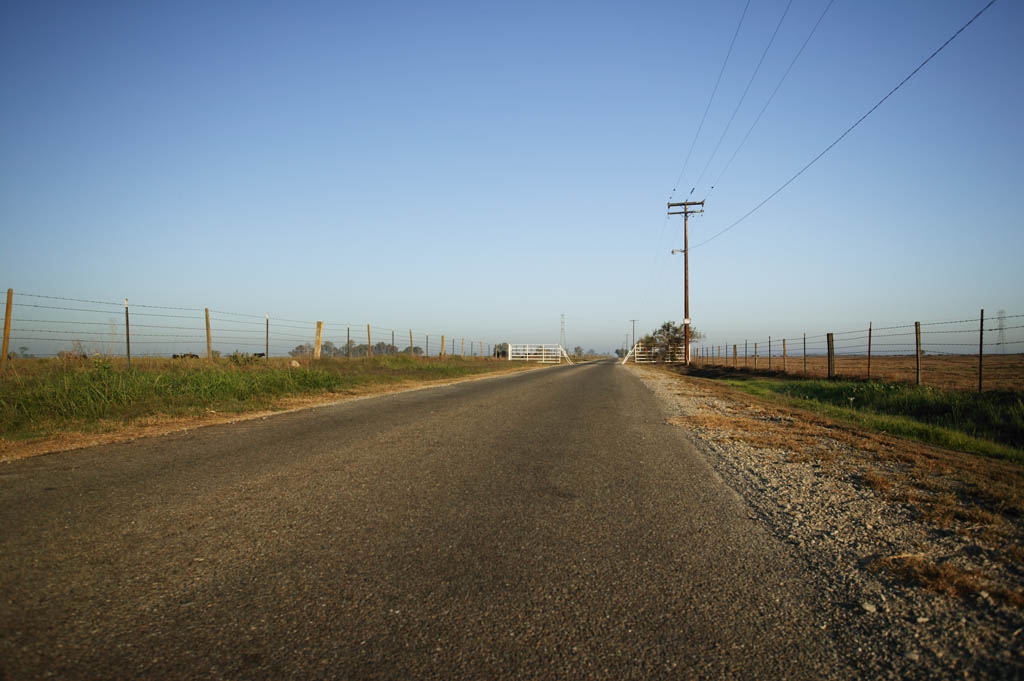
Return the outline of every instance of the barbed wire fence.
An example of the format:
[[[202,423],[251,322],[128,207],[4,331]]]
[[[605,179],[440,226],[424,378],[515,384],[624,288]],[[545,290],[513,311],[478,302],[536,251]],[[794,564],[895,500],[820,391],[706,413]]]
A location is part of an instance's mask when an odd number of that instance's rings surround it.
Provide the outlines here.
[[[124,300],[120,302],[8,291],[5,311],[2,362],[13,356],[46,358],[97,355],[128,358],[151,357],[211,358],[237,354],[253,357],[316,357],[357,358],[373,356],[394,356],[439,357],[443,356],[492,357],[505,341],[469,336],[376,326],[364,323],[303,320],[206,308],[144,304]]]
[[[763,337],[738,341],[704,339],[694,350],[691,363],[707,367],[725,367],[817,377],[874,378],[961,389],[1022,389],[1024,381],[1024,314],[1007,314],[1002,310],[992,319],[981,310],[978,317],[875,327],[869,322],[867,327],[838,332]]]

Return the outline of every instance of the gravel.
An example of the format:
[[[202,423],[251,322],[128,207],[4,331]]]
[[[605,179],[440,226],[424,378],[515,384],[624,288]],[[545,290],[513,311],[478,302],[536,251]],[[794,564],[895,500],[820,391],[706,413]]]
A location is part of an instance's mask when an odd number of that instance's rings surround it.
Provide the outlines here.
[[[884,462],[872,463],[872,454],[825,433],[815,445],[829,456],[813,456],[778,445],[777,434],[795,426],[793,415],[780,408],[777,412],[720,389],[708,389],[700,382],[657,369],[629,366],[676,416],[669,422],[687,426],[688,436],[724,481],[746,502],[750,516],[792,547],[794,560],[802,561],[817,578],[824,602],[832,603],[830,631],[860,673],[878,678],[921,679],[947,678],[996,679],[1024,678],[1024,612],[982,590],[959,597],[936,592],[918,584],[899,580],[870,566],[880,558],[919,558],[933,564],[947,562],[969,571],[995,575],[1011,591],[1021,593],[1022,573],[1020,564],[998,562],[991,546],[966,528],[938,527],[910,503],[901,503],[863,483],[866,469],[884,470]],[[738,433],[729,420],[739,415],[765,425],[763,444],[758,442],[761,433]],[[1020,537],[1021,518],[1015,518],[1011,541]]]

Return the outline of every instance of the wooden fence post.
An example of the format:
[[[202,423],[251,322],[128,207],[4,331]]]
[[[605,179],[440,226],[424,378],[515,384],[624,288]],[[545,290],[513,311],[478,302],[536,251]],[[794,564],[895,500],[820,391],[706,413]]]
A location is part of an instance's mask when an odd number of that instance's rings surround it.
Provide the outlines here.
[[[915,322],[915,342],[916,346],[915,355],[916,362],[915,365],[916,385],[921,385],[921,345],[920,326],[920,322]]]
[[[745,348],[744,353],[744,366],[746,369],[748,362],[748,342],[749,341],[745,340],[744,347]]]
[[[835,364],[834,341],[834,335],[830,331],[827,335],[827,374],[829,379],[835,379]]]
[[[754,344],[753,367],[753,368],[756,372],[757,365],[758,351],[758,344],[756,341]]]
[[[484,357],[483,350],[483,345],[482,341],[479,342],[480,348],[480,356],[483,357]]]
[[[269,313],[266,313],[266,328],[265,359],[269,361],[270,356],[269,349]]]
[[[441,339],[441,350],[439,355],[440,357],[444,357],[446,353],[445,354],[446,345],[445,340],[445,336],[446,335],[442,334]]]
[[[6,301],[6,307],[2,341],[2,355],[0,355],[0,372],[5,371],[8,359],[9,346],[11,327],[13,300],[13,289],[9,288],[7,292]]]
[[[980,315],[979,332],[978,370],[978,392],[981,393],[983,388],[983,349],[984,327],[984,309],[981,309]]]
[[[320,359],[322,346],[322,333],[323,321],[317,321],[316,324],[313,357],[315,359]]]
[[[209,308],[205,308],[206,342],[207,340],[207,359],[212,362],[212,339],[210,321]]]
[[[786,340],[785,337],[782,341],[782,345],[783,373],[787,373],[787,349]]]
[[[396,331],[392,330],[392,342],[391,347],[388,354],[397,354],[397,348],[395,344],[395,332]]]
[[[367,333],[368,343],[367,356],[372,358],[373,354],[372,343],[371,331],[370,324],[367,324]]]
[[[771,336],[768,336],[768,368],[770,372],[772,365],[772,361],[771,340]]]
[[[872,350],[872,322],[869,321],[868,337],[867,358],[867,379],[870,379],[871,358]]]
[[[429,357],[429,334],[425,334],[425,348],[424,355],[425,357]]]
[[[737,356],[737,345],[733,343],[733,364],[734,368],[738,367]]]
[[[465,340],[463,337],[461,340],[461,347],[460,356],[464,356],[465,354]]]
[[[131,365],[130,342],[129,312],[128,305],[128,299],[124,298],[125,312],[126,336],[126,347],[127,366],[130,371]]]
[[[413,333],[411,329],[409,331],[410,344],[409,342],[409,351],[410,357],[414,357],[413,344]]]
[[[347,325],[346,330],[346,358],[351,360],[351,330],[350,325]]]

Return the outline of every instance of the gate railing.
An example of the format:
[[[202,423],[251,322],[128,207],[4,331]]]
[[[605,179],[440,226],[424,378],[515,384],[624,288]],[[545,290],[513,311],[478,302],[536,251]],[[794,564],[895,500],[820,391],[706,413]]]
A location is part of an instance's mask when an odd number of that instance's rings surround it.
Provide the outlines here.
[[[572,363],[562,346],[555,344],[513,344],[509,343],[508,358],[511,361],[532,361],[544,363],[560,363],[563,358],[572,365]]]
[[[685,362],[685,350],[684,345],[672,345],[665,349],[655,346],[646,346],[641,343],[637,343],[623,359],[622,364],[626,364],[631,359],[634,363],[641,364],[664,362]]]

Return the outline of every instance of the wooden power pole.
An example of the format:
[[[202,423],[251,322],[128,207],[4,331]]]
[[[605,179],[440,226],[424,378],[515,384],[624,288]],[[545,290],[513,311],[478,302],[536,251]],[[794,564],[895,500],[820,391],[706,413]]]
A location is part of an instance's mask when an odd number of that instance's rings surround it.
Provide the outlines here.
[[[668,202],[668,215],[682,214],[684,218],[684,247],[681,251],[684,255],[684,356],[686,365],[690,365],[690,321],[688,287],[688,215],[703,213],[704,201],[685,201],[676,203]],[[678,211],[671,211],[672,207],[683,208]],[[681,249],[673,249],[672,254],[677,253]],[[700,206],[699,210],[691,207]]]

